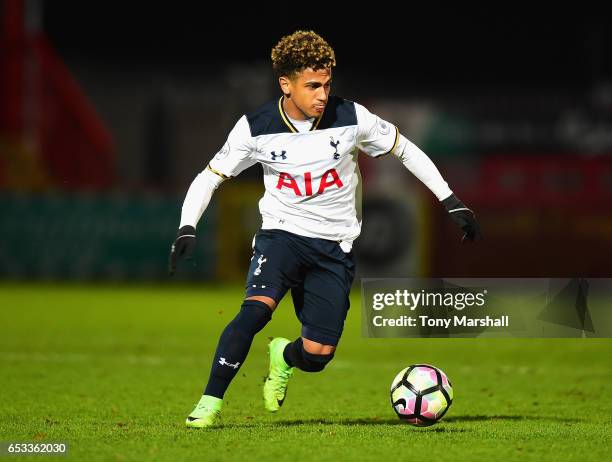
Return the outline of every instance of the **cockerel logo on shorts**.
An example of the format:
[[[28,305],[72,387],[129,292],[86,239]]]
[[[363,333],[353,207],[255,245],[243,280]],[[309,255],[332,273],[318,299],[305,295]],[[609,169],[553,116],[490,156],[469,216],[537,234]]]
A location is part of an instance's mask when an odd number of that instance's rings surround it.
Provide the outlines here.
[[[258,266],[255,270],[253,274],[256,276],[260,275],[261,273],[261,267],[267,260],[264,256],[263,254],[262,254],[257,261],[258,262]]]

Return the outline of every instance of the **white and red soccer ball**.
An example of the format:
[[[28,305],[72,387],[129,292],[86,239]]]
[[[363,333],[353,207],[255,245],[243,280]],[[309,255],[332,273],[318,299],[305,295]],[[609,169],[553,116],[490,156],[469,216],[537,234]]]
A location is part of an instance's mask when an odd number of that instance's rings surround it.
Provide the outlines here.
[[[434,366],[425,364],[418,364],[407,367],[397,374],[392,383],[390,393],[392,406],[399,418],[413,425],[420,426],[427,426],[432,425],[442,418],[452,403],[453,397],[453,391],[450,381],[444,372]]]

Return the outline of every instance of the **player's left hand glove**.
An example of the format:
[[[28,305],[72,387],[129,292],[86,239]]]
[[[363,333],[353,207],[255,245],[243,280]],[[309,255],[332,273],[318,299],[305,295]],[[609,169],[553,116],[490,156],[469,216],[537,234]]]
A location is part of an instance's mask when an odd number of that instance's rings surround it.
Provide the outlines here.
[[[180,228],[178,231],[176,239],[172,245],[171,248],[169,260],[169,273],[171,276],[175,273],[178,260],[184,258],[191,259],[195,248],[196,241],[195,228],[192,226],[187,225]]]
[[[474,212],[465,206],[458,197],[453,194],[442,201],[442,203],[451,216],[451,218],[464,232],[462,239],[462,243],[466,241],[466,240],[474,242],[482,239],[482,234],[478,222],[476,221]]]

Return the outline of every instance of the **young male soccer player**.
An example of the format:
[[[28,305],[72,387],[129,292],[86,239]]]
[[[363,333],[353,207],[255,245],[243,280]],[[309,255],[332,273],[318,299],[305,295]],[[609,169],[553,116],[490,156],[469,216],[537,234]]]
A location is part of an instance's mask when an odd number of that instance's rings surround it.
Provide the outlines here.
[[[195,245],[195,228],[215,189],[224,181],[259,162],[263,167],[265,193],[259,203],[263,222],[253,241],[254,254],[247,274],[246,295],[239,312],[221,334],[204,394],[185,422],[188,427],[210,427],[218,422],[225,391],[245,360],[254,337],[270,320],[276,306],[290,288],[297,316],[302,324],[301,336],[292,342],[284,338],[274,338],[269,345],[269,369],[263,390],[265,408],[272,412],[278,411],[285,398],[288,381],[295,368],[308,372],[320,372],[331,361],[341,336],[349,304],[349,294],[355,267],[351,247],[361,230],[355,204],[356,191],[360,186],[357,157],[359,151],[376,158],[390,154],[396,157],[434,193],[464,232],[463,238],[472,241],[480,238],[479,227],[472,212],[452,192],[430,159],[418,148],[399,133],[396,127],[374,115],[361,105],[330,94],[332,70],[336,63],[334,52],[324,39],[310,31],[298,31],[281,39],[271,52],[272,64],[283,94],[279,98],[240,118],[222,148],[192,183],[184,201],[178,235],[171,249],[170,270],[172,275],[180,258],[191,256]]]

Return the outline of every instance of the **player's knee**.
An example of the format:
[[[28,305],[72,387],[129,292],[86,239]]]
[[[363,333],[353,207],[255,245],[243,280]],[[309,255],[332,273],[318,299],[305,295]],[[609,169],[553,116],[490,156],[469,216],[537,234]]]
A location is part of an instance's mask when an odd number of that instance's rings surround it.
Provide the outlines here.
[[[318,355],[331,354],[335,352],[336,346],[321,343],[302,337],[301,340],[304,350],[310,353]]]
[[[302,346],[302,358],[303,360],[301,370],[308,372],[319,372],[323,370],[326,366],[334,357],[334,353],[322,354],[315,354],[307,352]]]
[[[258,301],[264,303],[269,309],[273,311],[276,307],[278,303],[272,298],[267,296],[253,295],[255,296],[250,296],[244,300],[247,301]]]
[[[271,319],[272,311],[266,303],[256,300],[245,300],[242,305],[240,311],[232,322],[237,330],[253,335],[259,332]]]

